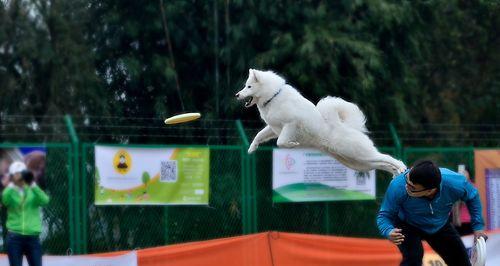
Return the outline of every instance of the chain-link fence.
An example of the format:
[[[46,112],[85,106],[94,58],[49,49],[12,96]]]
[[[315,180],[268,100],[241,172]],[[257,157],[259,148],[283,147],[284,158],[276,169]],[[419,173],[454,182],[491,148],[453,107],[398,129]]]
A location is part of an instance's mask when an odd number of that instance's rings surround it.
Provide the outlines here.
[[[376,200],[323,202],[285,203],[272,203],[272,146],[261,146],[254,155],[247,155],[249,138],[254,136],[261,123],[240,123],[233,121],[207,121],[195,126],[183,126],[167,128],[137,119],[128,121],[122,125],[106,126],[106,121],[85,122],[84,118],[63,141],[72,143],[0,143],[0,149],[27,146],[42,146],[46,148],[45,188],[51,199],[50,205],[43,209],[44,228],[41,236],[44,252],[48,254],[89,253],[134,249],[169,244],[210,239],[273,230],[293,232],[367,237],[379,237],[375,219],[387,186],[391,180],[390,175],[379,170],[376,174]],[[94,145],[104,143],[141,143],[161,147],[204,147],[210,149],[210,197],[208,206],[94,206]],[[439,165],[455,170],[460,163],[473,168],[473,147],[454,147],[402,148],[401,144],[390,147],[392,139],[388,130],[380,126],[380,130],[373,131],[371,135],[377,146],[387,146],[380,151],[401,158],[409,165],[418,159],[426,158],[435,160]],[[58,124],[59,131],[63,126],[71,128],[71,122],[68,118],[65,124]],[[1,214],[4,229],[6,213],[4,208]],[[157,145],[153,143],[175,143],[175,145]],[[37,137],[36,141],[49,141]],[[154,133],[154,138],[147,137]]]
[[[211,150],[210,185],[210,201],[208,207],[192,206],[166,206],[162,207],[148,206],[97,206],[93,205],[94,185],[93,175],[94,167],[94,144],[84,144],[82,155],[86,158],[82,165],[85,171],[82,177],[86,186],[86,202],[83,219],[86,227],[83,240],[86,244],[84,250],[91,252],[128,249],[237,235],[247,233],[274,230],[309,233],[366,236],[376,236],[375,217],[385,188],[390,180],[390,176],[379,171],[377,179],[377,201],[351,201],[327,203],[297,203],[273,204],[272,199],[272,147],[262,147],[252,160],[244,161],[254,156],[248,156],[241,146],[208,146]],[[380,150],[392,154],[394,149],[388,148]],[[247,186],[242,183],[246,176]],[[255,185],[251,184],[255,179]]]
[[[377,200],[326,202],[282,203],[272,203],[272,147],[261,147],[253,156],[248,156],[244,146],[203,146],[210,148],[211,159],[210,174],[210,197],[209,206],[94,206],[94,144],[81,144],[81,161],[82,173],[80,180],[81,188],[75,188],[73,183],[72,146],[68,144],[39,144],[47,149],[45,189],[51,197],[50,205],[43,209],[44,228],[41,237],[45,253],[51,254],[66,254],[71,247],[81,247],[78,252],[89,253],[132,249],[231,236],[247,233],[275,230],[293,232],[368,237],[378,237],[375,217],[391,177],[383,172],[377,172]],[[455,169],[458,164],[473,165],[473,148],[408,148],[404,150],[404,158],[407,163],[423,158],[433,159],[442,166]],[[25,146],[29,144],[2,144],[0,148]],[[382,148],[381,151],[393,155],[395,148]],[[80,204],[72,203],[80,200]]]
[[[379,235],[375,224],[375,217],[387,186],[391,179],[390,175],[381,171],[377,171],[376,188],[376,200],[321,202],[285,203],[273,203],[272,198],[272,147],[265,147],[258,150],[256,155],[254,166],[256,170],[257,219],[258,227],[258,231],[266,231],[275,230],[279,231],[342,235],[357,236],[367,236],[374,237]],[[394,153],[394,148],[381,148],[380,151],[391,155]]]
[[[83,176],[86,194],[83,219],[85,228],[83,238],[85,245],[84,249],[88,252],[100,252],[114,250],[124,250],[162,245],[183,242],[210,239],[238,235],[242,235],[242,152],[240,146],[210,146],[210,197],[209,206],[94,206],[94,144],[83,144],[83,154],[86,159],[83,163],[85,171]]]
[[[470,173],[473,173],[474,165],[474,147],[428,147],[424,148],[420,147],[409,147],[404,149],[403,157],[406,162],[410,164],[420,159],[429,159],[434,161],[441,167],[448,168],[452,170],[457,171],[458,165],[466,165],[471,170]]]

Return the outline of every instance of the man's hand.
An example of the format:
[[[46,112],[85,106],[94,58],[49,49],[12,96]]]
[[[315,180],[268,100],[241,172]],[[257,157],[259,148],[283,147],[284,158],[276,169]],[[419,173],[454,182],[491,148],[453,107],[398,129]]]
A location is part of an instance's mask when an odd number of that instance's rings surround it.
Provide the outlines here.
[[[402,229],[396,228],[389,233],[389,240],[395,244],[396,245],[401,245],[404,240],[404,235],[400,232],[402,232]]]
[[[489,238],[488,237],[484,231],[485,230],[481,230],[477,231],[474,231],[474,243],[476,243],[476,242],[479,237],[483,237],[485,241]]]

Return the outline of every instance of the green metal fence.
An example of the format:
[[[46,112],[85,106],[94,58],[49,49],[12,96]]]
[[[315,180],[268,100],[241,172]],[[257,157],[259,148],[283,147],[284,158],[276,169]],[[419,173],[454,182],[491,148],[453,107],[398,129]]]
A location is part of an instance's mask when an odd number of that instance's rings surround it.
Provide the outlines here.
[[[375,217],[391,178],[387,173],[377,172],[377,192],[375,200],[355,201],[292,203],[272,203],[272,146],[261,146],[254,155],[247,155],[249,140],[254,134],[248,134],[241,121],[233,125],[234,135],[230,135],[234,143],[221,145],[126,145],[136,147],[208,147],[211,151],[210,180],[210,195],[209,206],[94,206],[94,154],[95,142],[81,142],[69,116],[65,120],[68,132],[70,143],[0,143],[0,149],[5,148],[33,146],[43,146],[47,148],[46,189],[52,199],[50,205],[43,210],[44,230],[41,236],[44,250],[47,254],[65,254],[70,251],[77,254],[125,250],[224,237],[273,230],[308,233],[368,237],[378,237]],[[427,158],[435,160],[442,166],[455,169],[459,163],[473,167],[473,147],[404,147],[393,126],[387,135],[392,135],[394,147],[380,148],[382,152],[401,158],[408,164],[418,159]],[[228,122],[220,130],[230,131]],[[3,221],[5,225],[5,211],[2,211]],[[215,137],[221,132],[210,132]]]
[[[82,173],[83,195],[81,205],[83,209],[81,235],[81,245],[78,250],[82,253],[129,249],[230,236],[273,230],[310,233],[370,236],[377,236],[374,218],[384,191],[390,179],[389,175],[380,172],[377,182],[378,189],[377,200],[348,202],[320,203],[272,204],[272,147],[262,147],[254,157],[246,154],[246,146],[208,146],[211,151],[210,186],[210,201],[208,207],[190,206],[97,206],[93,205],[94,183],[94,144],[85,142],[82,146]],[[183,147],[178,145],[174,146],[142,145],[128,145],[128,147]],[[381,149],[390,154],[394,152],[393,148]]]
[[[240,146],[209,146],[211,159],[210,170],[210,197],[209,206],[94,206],[94,144],[84,143],[82,149],[83,188],[84,195],[82,204],[83,212],[82,243],[81,252],[98,252],[139,248],[183,242],[209,239],[239,235],[243,234],[243,222],[242,199],[247,198],[242,188],[243,166],[243,154]],[[129,145],[126,147],[183,147],[178,145],[174,146],[158,145]]]
[[[448,168],[452,170],[457,171],[458,165],[462,164],[468,166],[471,174],[474,173],[474,147],[408,147],[404,149],[403,156],[404,162],[410,163],[420,159],[430,159],[434,161],[441,167]]]
[[[382,199],[383,193],[391,179],[390,175],[386,173],[378,171],[376,183],[377,187],[377,191],[376,200],[350,201],[324,202],[292,203],[272,203],[272,147],[261,147],[256,153],[255,158],[252,162],[252,168],[255,169],[256,187],[255,191],[256,195],[255,207],[256,211],[257,231],[267,231],[272,230],[298,232],[309,233],[376,237],[378,234],[375,224],[375,217]],[[393,148],[381,148],[380,151],[393,155],[396,149]]]

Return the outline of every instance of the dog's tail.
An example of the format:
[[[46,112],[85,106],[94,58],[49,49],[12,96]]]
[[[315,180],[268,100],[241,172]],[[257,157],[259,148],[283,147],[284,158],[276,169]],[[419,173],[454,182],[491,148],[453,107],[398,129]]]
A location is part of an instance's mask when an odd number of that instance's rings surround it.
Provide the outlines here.
[[[338,123],[341,123],[355,129],[365,133],[368,131],[365,125],[366,120],[365,116],[358,106],[352,103],[346,101],[338,97],[327,96],[319,101],[316,107],[323,117],[328,124],[333,127],[338,126]]]

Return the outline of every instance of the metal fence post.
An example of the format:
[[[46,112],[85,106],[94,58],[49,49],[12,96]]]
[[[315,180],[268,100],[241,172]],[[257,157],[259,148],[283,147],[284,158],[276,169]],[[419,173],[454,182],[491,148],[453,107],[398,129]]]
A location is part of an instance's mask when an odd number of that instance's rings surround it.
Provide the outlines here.
[[[391,135],[393,139],[396,150],[396,156],[404,161],[403,154],[403,150],[402,143],[393,124],[391,123],[389,123],[389,128]]]
[[[87,173],[87,153],[90,147],[94,148],[94,145],[92,144],[83,143],[81,151],[81,174],[80,176],[82,181],[81,184],[81,216],[81,236],[82,254],[86,254],[88,249],[87,232],[88,217],[87,213],[88,213],[87,191],[89,179]]]
[[[257,195],[256,174],[256,156],[257,155],[253,154],[248,156],[250,161],[249,165],[250,175],[249,182],[250,180],[250,198],[251,214],[252,222],[251,233],[255,233],[258,232],[257,213]]]
[[[325,231],[327,235],[329,235],[331,234],[330,227],[330,211],[329,202],[325,202],[325,228],[326,226]]]
[[[244,130],[243,124],[240,120],[236,120],[236,127],[240,136],[242,143],[241,150],[242,176],[242,212],[243,234],[248,234],[253,231],[252,220],[252,205],[250,197],[251,197],[251,177],[250,162],[249,157],[246,151],[248,149],[249,145],[248,139]]]
[[[71,118],[69,115],[65,115],[64,120],[66,124],[71,141],[72,145],[72,151],[73,186],[71,189],[73,190],[73,203],[74,207],[73,211],[74,213],[72,222],[74,231],[74,245],[72,248],[76,254],[81,254],[81,243],[80,232],[81,226],[80,222],[81,220],[80,213],[81,213],[79,205],[80,198],[79,173],[79,140],[77,135]]]
[[[69,242],[71,251],[76,251],[76,244],[75,227],[74,229],[75,223],[74,218],[75,214],[74,197],[74,169],[73,171],[74,165],[74,153],[73,148],[71,145],[68,149],[68,170],[67,168],[68,174],[68,207],[69,219],[68,217],[69,225]]]
[[[169,244],[169,238],[168,221],[168,206],[164,206],[163,209],[164,225],[164,229],[165,245]]]

